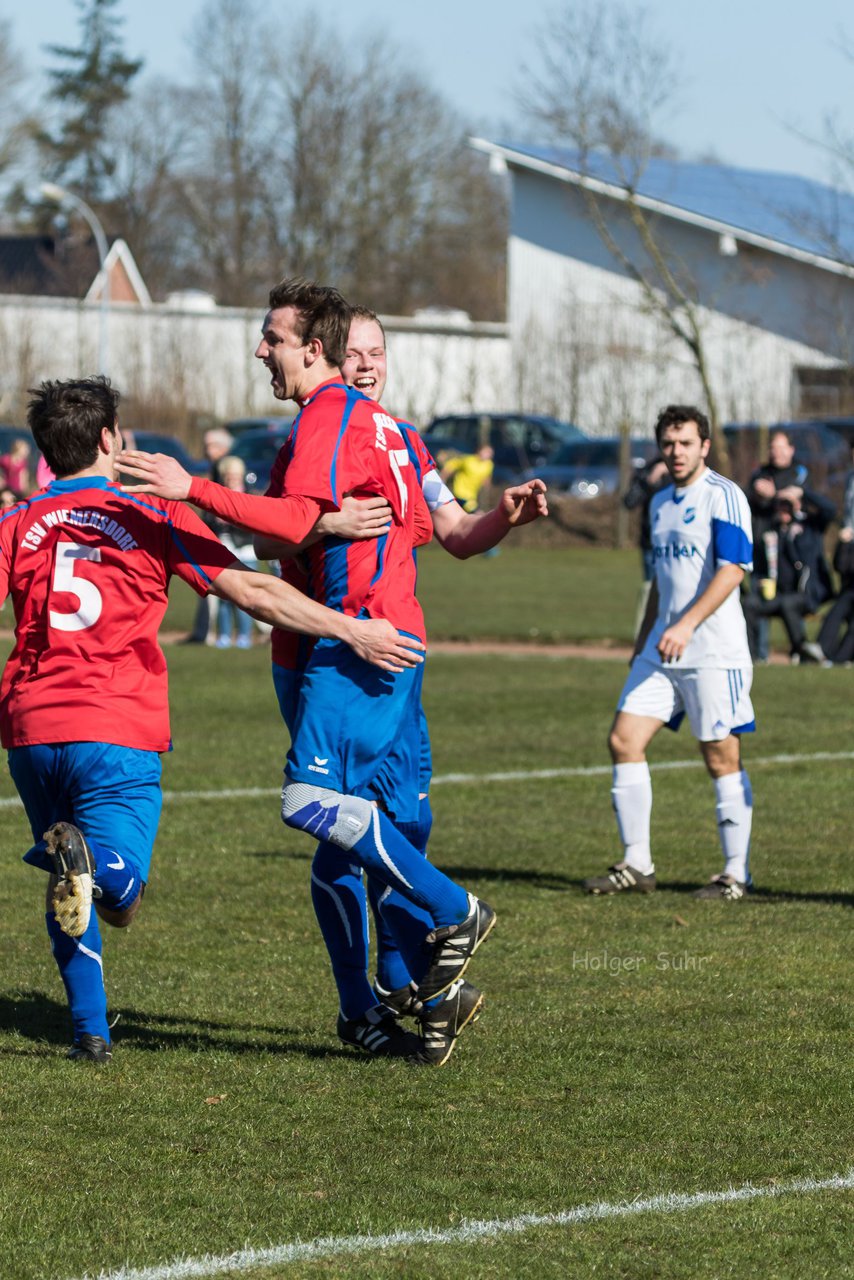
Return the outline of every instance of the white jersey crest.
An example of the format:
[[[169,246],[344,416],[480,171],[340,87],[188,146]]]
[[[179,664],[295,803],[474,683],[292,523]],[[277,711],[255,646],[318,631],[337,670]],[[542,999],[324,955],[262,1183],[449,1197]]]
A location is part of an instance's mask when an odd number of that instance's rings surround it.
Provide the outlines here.
[[[695,483],[679,489],[671,484],[654,496],[650,510],[651,534],[659,599],[659,614],[643,649],[643,657],[660,666],[661,660],[656,647],[661,635],[704,593],[720,566],[736,563],[748,571],[752,568],[752,521],[746,496],[736,484],[708,468]],[[714,667],[731,669],[751,665],[744,617],[737,587],[712,614],[698,627],[678,664],[684,668]]]

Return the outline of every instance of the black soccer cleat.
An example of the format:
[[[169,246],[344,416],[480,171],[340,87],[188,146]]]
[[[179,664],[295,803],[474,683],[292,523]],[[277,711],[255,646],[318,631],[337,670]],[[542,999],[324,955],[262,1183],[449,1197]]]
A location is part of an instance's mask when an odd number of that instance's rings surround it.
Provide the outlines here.
[[[111,1044],[101,1036],[84,1033],[79,1040],[75,1041],[67,1053],[67,1058],[77,1061],[90,1061],[102,1064],[107,1064],[112,1060]]]
[[[360,1019],[348,1020],[339,1014],[337,1025],[337,1033],[342,1042],[374,1056],[383,1057],[400,1057],[413,1060],[421,1049],[418,1036],[401,1028],[392,1009],[381,1004],[369,1009]]]
[[[89,924],[94,888],[94,860],[83,835],[78,828],[67,822],[59,822],[50,827],[44,835],[46,851],[52,862],[57,881],[52,893],[52,905],[59,928],[68,936],[78,938],[84,934]]]
[[[752,891],[753,887],[752,881],[740,882],[730,875],[722,874],[713,877],[710,882],[694,892],[692,896],[697,899],[706,900],[718,900],[737,901],[742,899]]]
[[[419,1064],[440,1067],[447,1062],[455,1046],[457,1038],[464,1028],[477,1020],[482,1010],[484,1002],[483,994],[471,984],[459,979],[436,1004],[424,1009],[419,1018],[422,1036],[421,1047],[418,1057]]]
[[[470,912],[464,920],[456,925],[438,927],[426,935],[425,943],[432,951],[429,966],[417,989],[417,997],[424,1003],[445,991],[462,976],[472,956],[494,927],[496,920],[496,913],[489,905],[469,894]]]
[[[656,890],[656,878],[654,873],[643,874],[624,861],[610,866],[608,875],[588,878],[583,881],[583,892],[596,895],[607,895],[623,892],[632,892],[648,894]]]
[[[390,1009],[397,1018],[408,1017],[418,1017],[424,1007],[417,996],[417,989],[415,983],[393,990],[386,990],[375,980],[373,989],[379,1001]]]

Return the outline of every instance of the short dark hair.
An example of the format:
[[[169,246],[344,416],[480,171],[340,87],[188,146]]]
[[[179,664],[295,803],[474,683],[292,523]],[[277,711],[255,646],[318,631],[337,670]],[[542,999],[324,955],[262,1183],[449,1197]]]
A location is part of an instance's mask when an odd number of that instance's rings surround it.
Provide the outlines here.
[[[690,405],[669,405],[659,413],[655,426],[655,434],[656,440],[660,446],[662,434],[666,428],[673,426],[679,426],[687,422],[693,422],[697,423],[700,441],[711,439],[711,432],[708,418],[698,407]]]
[[[781,436],[785,438],[790,447],[795,447],[795,442],[793,436],[790,430],[782,427],[774,427],[769,430],[768,440],[769,444],[775,438]]]
[[[270,290],[268,305],[270,311],[285,307],[294,307],[299,316],[298,332],[304,344],[317,339],[322,343],[324,357],[329,365],[340,368],[345,357],[352,314],[352,308],[337,289],[308,281],[301,277],[285,278]]]
[[[376,312],[364,306],[356,305],[351,308],[352,314],[352,320],[362,320],[376,323],[380,329],[383,339],[384,349],[387,344],[386,332],[383,324]]]
[[[114,432],[120,395],[107,378],[100,375],[89,378],[42,382],[38,388],[29,388],[30,399],[27,408],[27,422],[38,446],[54,474],[60,478],[90,467],[96,461],[102,428]]]

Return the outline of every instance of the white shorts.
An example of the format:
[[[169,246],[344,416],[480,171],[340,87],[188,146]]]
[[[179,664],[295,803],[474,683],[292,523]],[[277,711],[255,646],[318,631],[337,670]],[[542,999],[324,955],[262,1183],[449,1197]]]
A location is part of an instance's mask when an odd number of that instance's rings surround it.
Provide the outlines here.
[[[618,711],[659,719],[669,728],[677,731],[686,713],[693,733],[700,742],[721,741],[730,735],[755,731],[755,718],[750,696],[753,672],[752,666],[734,669],[659,667],[639,656],[633,663],[618,702]]]

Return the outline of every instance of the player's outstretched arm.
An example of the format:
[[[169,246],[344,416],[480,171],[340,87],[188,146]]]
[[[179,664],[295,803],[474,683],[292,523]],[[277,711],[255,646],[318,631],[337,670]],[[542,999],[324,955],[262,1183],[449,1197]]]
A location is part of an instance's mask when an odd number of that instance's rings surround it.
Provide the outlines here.
[[[223,570],[215,580],[211,589],[213,593],[232,602],[258,619],[283,629],[339,640],[348,644],[364,661],[388,671],[398,672],[421,663],[425,647],[419,640],[399,634],[391,623],[384,619],[355,619],[313,601],[291,585],[272,576],[255,572],[235,561],[233,566]]]
[[[512,529],[549,515],[544,481],[535,479],[506,489],[495,509],[489,512],[467,513],[456,503],[446,502],[432,513],[436,537],[447,551],[457,558],[464,559],[485,552],[498,544]]]

